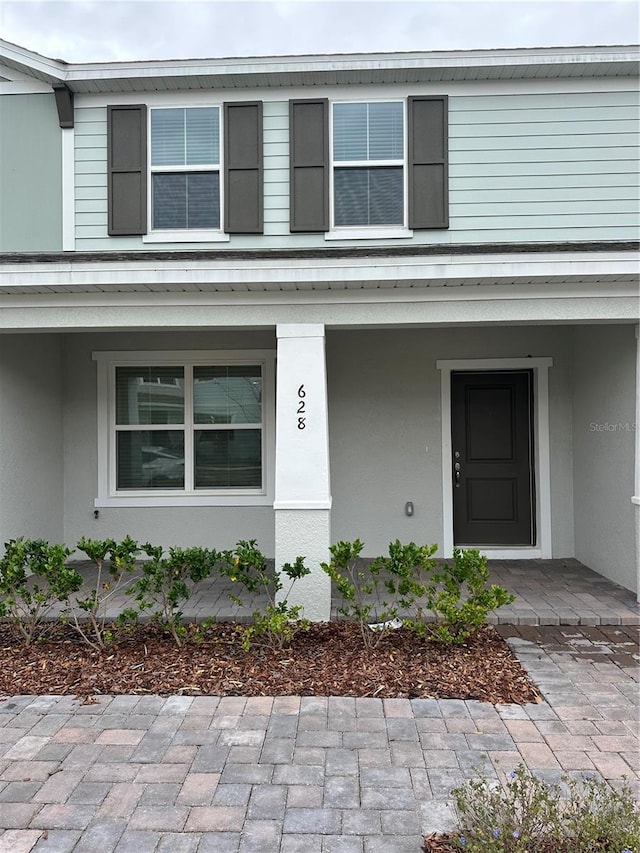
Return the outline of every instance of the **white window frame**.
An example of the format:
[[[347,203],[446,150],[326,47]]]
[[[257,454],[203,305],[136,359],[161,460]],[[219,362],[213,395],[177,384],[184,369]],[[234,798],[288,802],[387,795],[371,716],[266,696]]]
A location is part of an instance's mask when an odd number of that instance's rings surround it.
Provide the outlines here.
[[[224,116],[222,104],[212,103],[187,104],[182,103],[149,106],[149,117],[147,139],[148,178],[147,187],[148,232],[143,237],[143,242],[150,243],[203,242],[229,242],[229,235],[224,232]],[[153,112],[168,109],[188,109],[217,108],[219,117],[219,163],[211,165],[154,166],[152,162],[152,124],[151,117]],[[204,229],[158,229],[153,227],[153,174],[184,173],[186,172],[218,172],[219,178],[220,219],[218,228]]]
[[[326,240],[408,238],[413,236],[413,231],[407,227],[408,219],[408,102],[406,98],[365,98],[367,99],[331,100],[329,112],[329,139],[330,159],[329,182],[330,204],[330,231],[324,234]],[[371,168],[382,166],[401,167],[403,176],[403,224],[380,226],[376,225],[340,226],[335,225],[335,211],[334,178],[336,168],[350,167]],[[375,103],[401,103],[403,108],[403,161],[395,160],[348,161],[335,162],[334,157],[334,135],[333,131],[334,107],[338,104],[372,104]]]
[[[97,420],[98,487],[94,507],[211,506],[253,506],[273,504],[275,475],[275,350],[230,351],[226,350],[198,351],[138,351],[94,352],[92,356],[97,365]],[[210,490],[134,490],[118,491],[116,487],[116,436],[115,381],[116,367],[137,366],[233,366],[241,364],[262,366],[262,489],[245,488]],[[174,426],[185,431],[185,459],[190,457],[187,446],[198,426],[185,419],[185,424]],[[190,395],[185,393],[185,409]]]

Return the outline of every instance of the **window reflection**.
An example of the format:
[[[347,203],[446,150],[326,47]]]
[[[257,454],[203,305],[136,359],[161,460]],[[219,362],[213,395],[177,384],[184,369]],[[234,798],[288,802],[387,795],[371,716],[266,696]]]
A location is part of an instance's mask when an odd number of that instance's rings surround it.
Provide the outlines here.
[[[116,367],[116,423],[124,425],[135,424],[181,424],[184,420],[184,368],[180,367]]]
[[[116,490],[177,490],[258,489],[262,487],[262,369],[260,365],[195,365],[187,363],[179,366],[116,366],[115,371],[115,434]]]
[[[116,447],[117,459],[117,488],[133,490],[154,489],[184,489],[184,432],[176,430],[159,430],[157,431],[118,431]]]
[[[261,406],[262,389],[261,372],[259,366],[237,366],[194,367],[194,423],[199,424],[260,424],[262,419]]]

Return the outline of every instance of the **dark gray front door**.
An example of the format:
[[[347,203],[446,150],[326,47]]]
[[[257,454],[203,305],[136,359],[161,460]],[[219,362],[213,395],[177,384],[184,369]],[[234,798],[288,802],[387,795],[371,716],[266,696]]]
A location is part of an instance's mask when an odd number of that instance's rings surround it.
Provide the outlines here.
[[[452,372],[452,450],[451,471],[453,482],[454,541],[456,545],[535,545],[535,522],[533,428],[533,372],[528,370],[481,372]]]

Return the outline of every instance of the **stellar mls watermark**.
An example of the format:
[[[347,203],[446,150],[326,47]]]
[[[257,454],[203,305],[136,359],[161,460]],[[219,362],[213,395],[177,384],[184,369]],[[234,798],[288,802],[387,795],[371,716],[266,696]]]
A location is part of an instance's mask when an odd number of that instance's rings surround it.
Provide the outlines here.
[[[612,422],[606,421],[601,423],[590,422],[589,429],[592,432],[617,432],[621,433],[626,432],[635,432],[637,427],[636,422]]]

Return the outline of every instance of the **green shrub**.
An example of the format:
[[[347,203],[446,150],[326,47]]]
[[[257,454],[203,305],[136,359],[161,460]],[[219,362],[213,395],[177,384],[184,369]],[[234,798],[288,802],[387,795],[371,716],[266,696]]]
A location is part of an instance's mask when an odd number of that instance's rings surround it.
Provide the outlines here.
[[[331,562],[322,564],[323,570],[330,576],[346,603],[338,609],[340,613],[359,623],[364,644],[369,648],[375,648],[384,634],[399,623],[422,636],[429,635],[448,643],[461,643],[486,621],[489,611],[513,601],[515,597],[498,585],[487,586],[489,575],[486,558],[476,550],[455,549],[453,563],[438,564],[433,555],[437,549],[436,545],[419,546],[414,543],[403,544],[396,540],[389,545],[389,556],[377,558],[367,563],[359,558],[364,544],[357,539],[352,542],[339,542],[330,548]],[[440,620],[433,626],[427,625],[425,611],[434,611]]]
[[[178,646],[182,645],[188,634],[182,623],[182,614],[179,607],[190,598],[196,585],[211,575],[221,556],[217,551],[198,547],[183,549],[176,547],[170,548],[166,557],[162,547],[146,543],[141,549],[150,559],[142,564],[142,575],[127,588],[127,593],[133,594],[141,611],[160,605],[153,615],[171,634]]]
[[[56,601],[66,600],[70,594],[78,590],[82,584],[82,577],[76,570],[66,565],[66,561],[73,551],[60,544],[50,544],[40,539],[35,540],[19,538],[5,543],[5,554],[0,563],[0,617],[6,617],[19,629],[26,646],[30,645]]]
[[[364,544],[357,538],[354,542],[339,542],[330,548],[331,562],[321,564],[324,571],[330,576],[346,603],[338,609],[341,614],[358,622],[364,645],[368,648],[374,648],[393,625],[401,623],[416,628],[418,620],[407,617],[406,613],[416,607],[420,610],[420,603],[427,592],[423,577],[432,570],[435,562],[431,557],[437,549],[436,545],[417,546],[414,542],[404,545],[397,540],[389,545],[389,557],[380,557],[368,563],[363,562],[360,557]]]
[[[433,572],[428,582],[427,597],[427,607],[442,618],[432,630],[439,640],[452,643],[463,643],[478,627],[485,623],[489,612],[514,600],[514,596],[501,586],[494,584],[487,586],[489,575],[486,556],[474,549],[464,550],[455,548],[454,553],[453,564],[446,563]]]
[[[136,541],[127,536],[120,543],[112,539],[98,540],[80,539],[76,546],[97,566],[96,582],[90,592],[82,598],[67,599],[67,608],[63,616],[64,621],[76,630],[88,645],[99,650],[103,650],[112,638],[112,634],[106,627],[106,613],[109,600],[125,582],[125,575],[134,571],[136,556],[139,552],[139,547]],[[137,612],[132,607],[123,611],[118,618],[118,624],[123,625],[137,617]]]
[[[619,794],[602,781],[590,778],[579,779],[562,777],[562,785],[548,785],[529,773],[521,764],[511,775],[506,787],[497,786],[482,778],[474,778],[452,791],[462,830],[454,836],[452,843],[455,848],[470,853],[570,853],[637,853],[640,849],[640,816],[636,810],[630,789],[626,785]]]
[[[267,604],[263,610],[257,610],[252,613],[252,625],[237,627],[242,635],[243,648],[248,651],[253,641],[258,638],[271,649],[278,649],[290,644],[293,637],[299,630],[306,630],[309,626],[308,620],[301,618],[302,607],[288,605],[288,598],[296,581],[310,573],[310,569],[305,565],[303,557],[298,556],[293,564],[285,563],[279,571],[269,572],[266,559],[257,547],[256,540],[240,540],[232,551],[226,552],[219,568],[221,573],[250,593],[266,596]],[[291,582],[284,597],[277,594],[284,588],[283,576]],[[230,598],[239,605],[243,604],[242,599],[235,593],[230,593]]]

